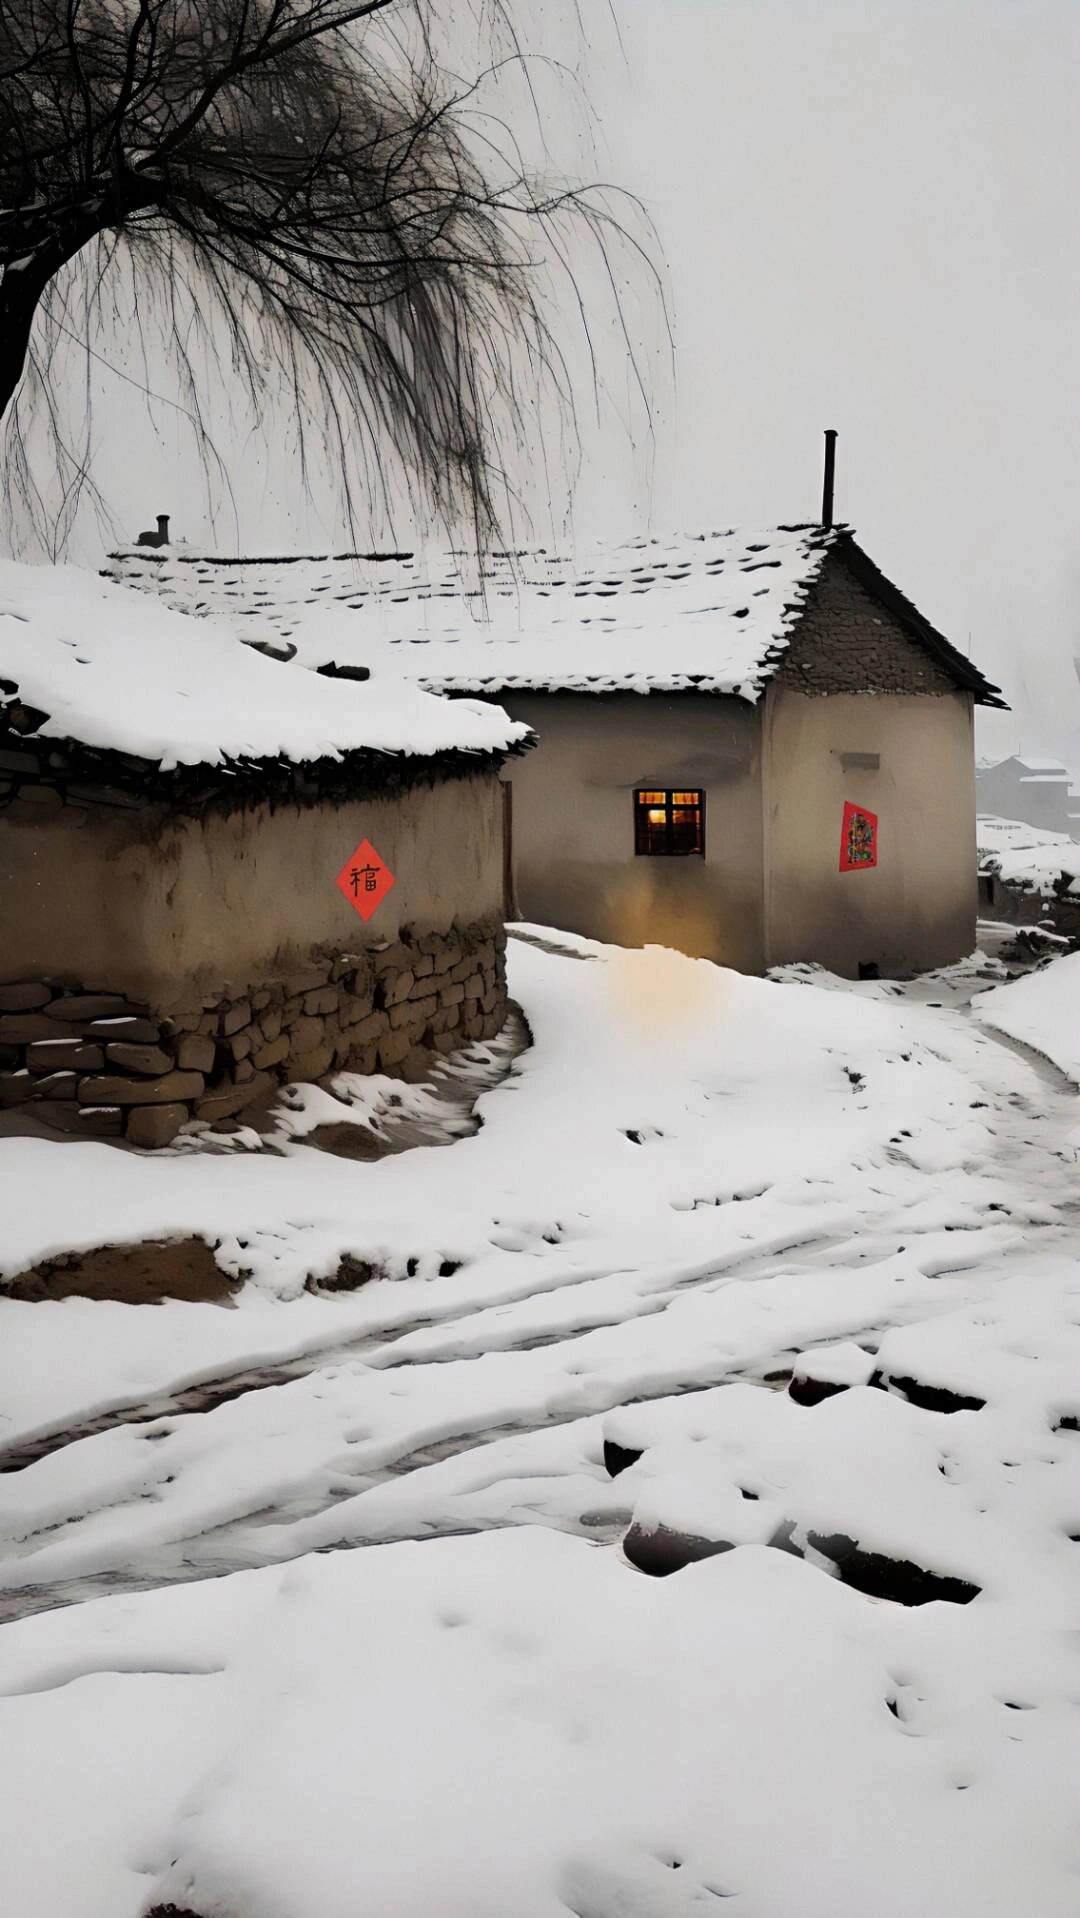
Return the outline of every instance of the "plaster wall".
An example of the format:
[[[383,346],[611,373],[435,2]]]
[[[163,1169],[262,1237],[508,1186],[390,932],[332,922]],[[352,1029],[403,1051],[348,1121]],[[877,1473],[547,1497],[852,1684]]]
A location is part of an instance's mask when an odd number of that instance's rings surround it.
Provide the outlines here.
[[[124,993],[162,1011],[275,980],[315,950],[355,950],[394,940],[404,925],[418,935],[472,922],[501,922],[504,915],[503,820],[499,780],[494,772],[447,780],[397,796],[301,807],[260,804],[198,818],[172,814],[163,808],[58,807],[31,819],[0,816],[0,981],[46,978],[87,989]],[[366,926],[334,885],[337,873],[363,837],[370,838],[397,881]]]
[[[812,959],[845,976],[856,977],[860,964],[876,964],[883,977],[946,963],[973,950],[977,896],[972,698],[965,692],[926,695],[901,693],[806,695],[774,682],[764,700],[765,851],[767,876],[765,930],[767,964]],[[879,816],[878,865],[849,873],[838,870],[844,801],[864,806]],[[843,755],[879,755],[878,769],[843,766]]]
[[[762,969],[762,836],[758,713],[736,701],[707,696],[532,694],[500,694],[500,702],[514,719],[525,719],[539,734],[539,746],[503,772],[512,781],[515,908],[521,917],[624,945],[665,944],[751,972]],[[634,788],[700,786],[706,788],[706,855],[668,858],[634,855]]]

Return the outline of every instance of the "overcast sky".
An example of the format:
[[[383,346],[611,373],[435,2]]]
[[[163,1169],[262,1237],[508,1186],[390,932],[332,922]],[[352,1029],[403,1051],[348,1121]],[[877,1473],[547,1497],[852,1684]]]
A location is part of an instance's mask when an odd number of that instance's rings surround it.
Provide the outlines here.
[[[598,0],[583,0],[591,38],[582,63],[600,125],[599,168],[645,201],[664,248],[677,347],[677,389],[660,382],[655,461],[635,420],[636,457],[607,412],[600,428],[583,413],[584,463],[574,510],[578,534],[687,529],[817,515],[823,427],[839,428],[837,514],[854,523],[873,557],[945,632],[1003,684],[1018,713],[983,732],[984,745],[1060,749],[1080,724],[1080,693],[1070,659],[1080,642],[1080,328],[1080,0],[614,0],[623,52]],[[193,540],[210,536],[189,433],[162,407],[152,431],[132,390],[102,370],[96,472],[120,525],[130,534],[166,507]],[[292,456],[236,436],[218,419],[240,511],[218,518],[218,547],[306,543],[319,535],[301,501]],[[609,384],[618,395],[623,355],[610,322],[600,330]],[[646,302],[630,310],[646,353],[657,345],[655,314]],[[102,537],[84,514],[74,556],[97,559]],[[566,21],[530,0],[551,51]],[[156,386],[167,393],[168,369],[154,369]]]

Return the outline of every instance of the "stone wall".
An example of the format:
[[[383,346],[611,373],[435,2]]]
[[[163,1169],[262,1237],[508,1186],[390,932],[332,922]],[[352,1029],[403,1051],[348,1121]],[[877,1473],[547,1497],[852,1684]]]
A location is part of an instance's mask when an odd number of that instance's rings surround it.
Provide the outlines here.
[[[1049,894],[1007,881],[999,875],[982,870],[979,876],[979,902],[982,915],[1022,928],[1042,928],[1067,939],[1074,948],[1080,947],[1080,898],[1069,891],[1072,876],[1065,872]]]
[[[142,1147],[164,1146],[189,1119],[227,1123],[286,1081],[311,1081],[335,1070],[416,1074],[438,1054],[496,1035],[506,1017],[505,934],[501,924],[489,921],[435,934],[402,927],[395,942],[354,951],[318,952],[278,981],[164,1013],[123,994],[81,991],[43,977],[0,985],[0,1104],[22,1108],[64,1133],[96,1138],[121,1137]]]
[[[873,597],[849,569],[839,554],[829,554],[810,594],[775,682],[807,694],[866,692],[948,694],[956,692],[956,681],[906,632],[900,621]]]

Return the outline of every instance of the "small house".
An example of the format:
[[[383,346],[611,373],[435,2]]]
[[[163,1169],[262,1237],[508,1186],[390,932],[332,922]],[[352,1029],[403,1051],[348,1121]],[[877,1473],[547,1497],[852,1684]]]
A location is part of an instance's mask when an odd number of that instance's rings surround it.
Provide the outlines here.
[[[1061,761],[1034,754],[1015,754],[999,760],[980,759],[976,767],[976,787],[979,812],[988,816],[1013,820],[1044,831],[1075,835],[1080,825],[1080,802],[1073,791],[1069,771]]]
[[[118,554],[114,572],[182,609],[232,611],[251,639],[319,672],[391,668],[430,692],[492,699],[538,736],[538,750],[506,765],[513,815],[513,883],[518,915],[617,943],[667,943],[753,973],[789,961],[815,960],[846,976],[898,974],[950,961],[973,948],[976,912],[974,705],[1003,706],[1000,694],[879,570],[846,527],[808,523],[594,547],[570,557],[541,553],[488,555],[479,567],[460,554],[231,561],[184,552]]]
[[[316,1078],[335,1069],[413,1073],[438,1053],[494,1035],[505,1019],[504,921],[507,868],[501,767],[528,742],[527,728],[488,704],[440,699],[386,671],[345,680],[283,669],[215,620],[187,619],[142,595],[75,570],[0,564],[0,1096],[5,1107],[69,1134],[163,1145],[190,1119],[229,1123],[288,1080]]]

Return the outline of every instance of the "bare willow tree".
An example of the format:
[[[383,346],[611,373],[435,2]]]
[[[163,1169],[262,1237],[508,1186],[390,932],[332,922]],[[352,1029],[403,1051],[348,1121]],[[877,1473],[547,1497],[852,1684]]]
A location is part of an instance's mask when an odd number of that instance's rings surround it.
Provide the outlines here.
[[[28,366],[49,401],[49,371],[33,342],[39,310],[72,331],[64,269],[82,258],[91,292],[78,332],[125,252],[134,287],[149,296],[199,403],[191,356],[191,326],[228,340],[233,369],[256,402],[285,379],[302,434],[315,423],[335,460],[357,452],[381,475],[388,455],[445,519],[469,515],[483,539],[499,518],[501,422],[519,420],[522,366],[550,377],[567,401],[565,366],[538,293],[534,265],[538,226],[566,264],[564,216],[583,221],[610,273],[609,242],[628,233],[605,196],[537,181],[515,157],[513,141],[476,140],[465,109],[470,89],[450,83],[433,56],[423,0],[0,0],[0,411],[15,408]]]

